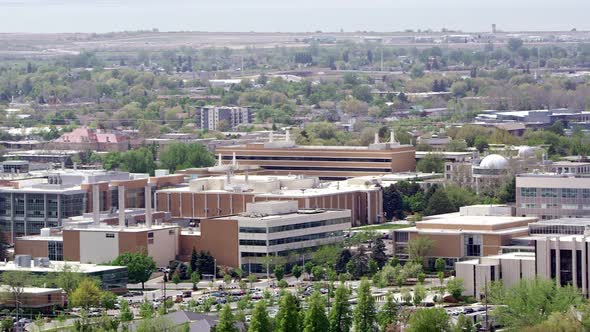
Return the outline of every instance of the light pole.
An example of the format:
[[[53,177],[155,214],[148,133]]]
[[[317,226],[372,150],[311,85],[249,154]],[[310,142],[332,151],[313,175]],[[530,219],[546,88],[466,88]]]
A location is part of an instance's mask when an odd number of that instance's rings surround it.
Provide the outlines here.
[[[213,282],[215,285],[216,281],[216,258],[214,258],[214,265],[213,278]]]

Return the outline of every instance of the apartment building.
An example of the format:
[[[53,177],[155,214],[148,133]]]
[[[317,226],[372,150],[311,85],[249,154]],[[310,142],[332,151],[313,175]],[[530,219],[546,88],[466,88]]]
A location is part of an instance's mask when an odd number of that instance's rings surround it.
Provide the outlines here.
[[[300,209],[343,209],[351,211],[352,224],[356,226],[361,225],[381,223],[383,219],[383,213],[382,190],[378,181],[365,180],[360,182],[353,179],[321,183],[317,177],[287,176],[232,175],[228,173],[228,176],[222,176],[199,178],[190,181],[189,186],[159,190],[156,193],[156,210],[170,213],[172,218],[182,218],[196,221],[219,217],[232,216],[246,211],[247,203],[280,200],[292,200],[297,201]]]
[[[252,110],[247,107],[210,106],[205,106],[203,107],[197,107],[195,117],[197,128],[215,131],[225,131],[232,130],[243,124],[249,124],[252,120]]]
[[[402,261],[408,260],[407,246],[410,241],[419,237],[425,237],[433,241],[433,249],[427,254],[428,263],[433,266],[435,259],[441,257],[445,259],[449,268],[453,267],[455,262],[468,258],[473,258],[500,254],[502,246],[510,245],[513,238],[520,237],[528,235],[528,225],[537,221],[536,217],[512,217],[510,207],[480,205],[482,206],[472,206],[456,213],[433,216],[416,223],[415,227],[404,228],[393,231],[393,243],[394,255]]]
[[[221,146],[216,148],[216,153],[222,155],[224,160],[232,160],[234,155],[239,164],[245,166],[254,166],[263,169],[259,174],[272,175],[285,175],[294,174],[320,177],[322,179],[341,179],[353,177],[401,172],[415,171],[416,163],[414,146],[408,145],[400,145],[392,134],[389,142],[383,143],[379,142],[379,138],[375,136],[375,143],[365,147],[347,146],[309,146],[297,145],[291,140],[288,131],[284,141],[275,141],[270,133],[269,142],[230,146]]]
[[[579,217],[590,216],[590,176],[582,174],[535,173],[521,174],[516,177],[516,199],[517,215],[524,216],[536,216],[542,219],[550,219],[566,217]]]
[[[301,209],[296,201],[267,201],[269,202],[248,203],[245,212],[232,216],[202,220],[199,230],[187,231],[182,232],[181,255],[189,257],[193,247],[197,250],[209,251],[217,260],[218,264],[227,266],[240,267],[245,271],[256,273],[261,273],[265,272],[270,261],[266,256],[280,256],[285,263],[299,262],[308,251],[317,249],[322,246],[342,242],[344,238],[344,231],[351,227],[351,214],[349,210],[307,209]]]

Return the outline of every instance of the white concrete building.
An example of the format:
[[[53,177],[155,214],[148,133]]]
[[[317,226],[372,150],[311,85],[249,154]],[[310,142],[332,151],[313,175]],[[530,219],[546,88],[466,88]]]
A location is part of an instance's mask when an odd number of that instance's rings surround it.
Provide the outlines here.
[[[499,255],[483,257],[476,259],[463,261],[455,263],[456,277],[463,279],[463,283],[465,288],[463,295],[479,298],[485,293],[485,288],[487,283],[488,290],[493,281],[502,281],[504,286],[510,287],[516,284],[523,279],[531,279],[535,278],[535,254],[526,252],[516,252]]]

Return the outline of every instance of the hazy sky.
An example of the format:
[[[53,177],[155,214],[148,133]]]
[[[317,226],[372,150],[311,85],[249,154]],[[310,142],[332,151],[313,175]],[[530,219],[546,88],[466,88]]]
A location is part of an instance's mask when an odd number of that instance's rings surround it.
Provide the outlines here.
[[[575,27],[579,30],[590,30],[590,21],[586,18],[590,10],[590,1],[586,0],[43,0],[0,0],[0,32],[100,32],[157,28],[163,31],[196,30],[203,31],[337,31],[341,29],[348,31],[363,30],[386,31],[397,31],[407,29],[439,29],[443,27],[468,31],[489,31],[492,23],[505,30],[568,30]]]

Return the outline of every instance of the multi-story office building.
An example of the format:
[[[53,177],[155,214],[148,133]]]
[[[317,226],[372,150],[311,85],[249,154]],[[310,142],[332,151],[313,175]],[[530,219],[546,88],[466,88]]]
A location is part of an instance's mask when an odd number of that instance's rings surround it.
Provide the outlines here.
[[[590,176],[584,175],[561,174],[553,173],[530,173],[516,176],[516,199],[517,215],[526,216],[536,216],[542,219],[551,219],[565,217],[579,217],[590,216]]]
[[[212,218],[235,215],[246,211],[247,203],[277,200],[292,200],[297,201],[300,209],[343,209],[350,210],[353,225],[375,224],[383,222],[383,212],[382,191],[378,181],[365,180],[359,181],[352,179],[341,181],[322,183],[315,177],[289,176],[235,176],[234,175],[200,178],[190,181],[189,186],[159,190],[156,193],[156,210],[169,212],[173,218],[181,218],[196,221]]]
[[[232,160],[234,154],[237,161],[240,165],[255,166],[263,170],[258,174],[277,175],[284,175],[295,174],[315,176],[325,179],[340,179],[361,176],[374,175],[390,173],[414,171],[416,166],[415,149],[412,145],[400,145],[393,136],[388,143],[379,143],[377,136],[374,143],[367,147],[353,146],[309,146],[297,145],[291,141],[288,132],[284,141],[274,141],[271,135],[269,142],[231,146],[221,146],[216,148],[216,153],[221,154],[224,160]]]
[[[273,264],[266,256],[281,256],[286,263],[293,263],[303,259],[303,255],[307,252],[322,246],[341,242],[344,238],[344,231],[351,227],[351,216],[348,210],[300,209],[296,201],[270,201],[261,203],[248,203],[245,213],[228,217],[208,219],[201,222],[200,232],[183,232],[183,238],[181,246],[184,250],[183,254],[187,257],[194,246],[196,250],[209,250],[217,260],[218,264],[241,268],[252,273],[260,273],[265,272],[268,264]],[[216,238],[210,238],[214,233]]]
[[[198,107],[196,111],[196,120],[197,128],[215,131],[219,130],[222,131],[232,130],[242,124],[247,124],[251,123],[252,117],[252,112],[250,108],[244,107],[211,106],[205,106],[203,107]]]

